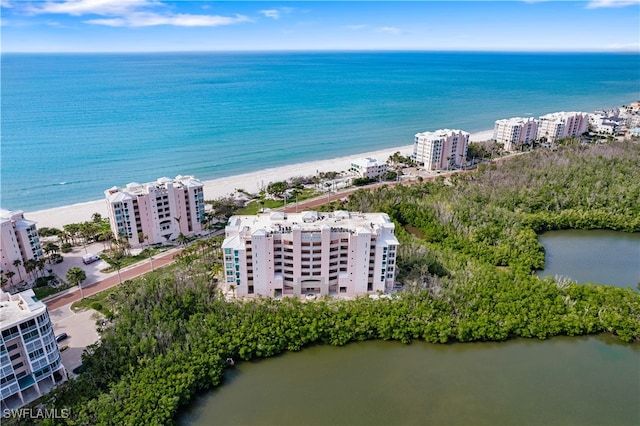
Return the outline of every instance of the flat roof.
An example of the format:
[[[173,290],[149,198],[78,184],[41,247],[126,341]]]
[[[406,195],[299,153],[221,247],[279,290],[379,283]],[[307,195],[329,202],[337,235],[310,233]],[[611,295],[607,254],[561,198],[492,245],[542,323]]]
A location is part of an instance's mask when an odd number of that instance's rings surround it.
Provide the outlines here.
[[[1,292],[0,297],[0,323],[3,330],[15,325],[40,314],[46,311],[46,305],[35,297],[34,291],[30,289],[13,295],[5,292]]]

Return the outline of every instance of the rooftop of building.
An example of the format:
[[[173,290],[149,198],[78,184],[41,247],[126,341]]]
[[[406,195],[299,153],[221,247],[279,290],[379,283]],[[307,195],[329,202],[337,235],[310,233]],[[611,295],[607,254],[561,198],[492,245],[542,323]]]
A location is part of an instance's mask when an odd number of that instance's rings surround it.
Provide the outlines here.
[[[559,111],[561,112],[556,112],[543,115],[540,116],[540,119],[554,119],[572,117],[579,115],[589,116],[589,113],[584,112],[572,111],[568,112],[564,111]]]
[[[29,228],[37,224],[37,222],[28,220],[24,218],[24,213],[22,210],[12,211],[4,210],[0,209],[0,223],[13,222],[16,229],[21,230]]]
[[[172,179],[165,177],[159,178],[155,181],[142,184],[135,182],[131,182],[123,187],[114,186],[105,191],[105,194],[111,202],[123,201],[129,198],[127,195],[131,196],[135,196],[149,193],[152,190],[160,190],[167,189],[170,185],[176,188],[181,188],[202,187],[204,183],[192,176],[185,176],[179,175]]]
[[[352,161],[352,164],[359,165],[357,166],[367,167],[376,166],[386,164],[384,163],[379,161],[378,159],[370,157],[365,157],[363,158],[357,159]]]
[[[430,131],[418,133],[414,137],[435,138],[440,138],[447,137],[451,136],[455,134],[460,134],[468,136],[470,135],[470,133],[457,129],[440,129],[435,131],[429,132]]]
[[[46,305],[35,297],[35,293],[31,289],[12,295],[0,290],[0,322],[2,329],[5,329],[41,313],[46,311]]]
[[[324,212],[304,211],[299,213],[267,212],[256,215],[232,216],[227,225],[228,231],[247,232],[252,235],[256,232],[261,233],[287,233],[297,229],[306,232],[320,231],[326,229],[337,231],[364,233],[376,233],[380,230],[385,229],[393,232],[395,226],[386,213],[354,213],[346,211]]]
[[[526,123],[532,121],[537,121],[535,117],[511,117],[513,118],[502,119],[496,120],[496,124],[500,123],[501,124],[517,124]]]

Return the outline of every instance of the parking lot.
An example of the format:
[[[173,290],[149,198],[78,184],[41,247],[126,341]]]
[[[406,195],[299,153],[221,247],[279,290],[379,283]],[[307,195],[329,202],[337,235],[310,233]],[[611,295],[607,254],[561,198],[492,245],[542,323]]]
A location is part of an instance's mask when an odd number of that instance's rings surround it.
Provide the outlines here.
[[[89,264],[83,263],[83,256],[89,253],[99,255],[104,249],[103,243],[94,243],[86,246],[86,249],[82,247],[75,247],[71,252],[62,254],[64,260],[61,263],[47,264],[46,268],[51,269],[54,274],[66,282],[66,275],[69,270],[74,267],[78,267],[86,272],[87,278],[82,284],[83,287],[92,284],[105,278],[109,275],[99,271],[109,266],[103,259]]]
[[[49,311],[55,335],[58,336],[62,333],[66,333],[68,337],[58,343],[61,353],[62,363],[71,375],[73,370],[82,364],[82,353],[87,346],[94,343],[99,340],[99,335],[96,330],[96,321],[100,318],[99,313],[92,309],[89,309],[75,313],[70,309],[70,305],[65,306]],[[61,350],[66,346],[66,350]]]

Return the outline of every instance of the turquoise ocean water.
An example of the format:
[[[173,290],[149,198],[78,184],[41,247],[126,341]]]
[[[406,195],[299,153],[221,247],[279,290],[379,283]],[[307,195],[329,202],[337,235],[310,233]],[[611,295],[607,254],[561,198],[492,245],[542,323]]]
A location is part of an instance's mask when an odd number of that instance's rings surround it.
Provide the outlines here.
[[[636,54],[588,54],[407,52],[275,53],[65,54],[2,54],[1,59],[1,208],[31,211],[103,198],[104,189],[133,181],[146,182],[161,177],[188,173],[205,180],[294,163],[324,159],[410,144],[416,132],[453,128],[474,132],[493,128],[494,120],[516,116],[534,116],[562,110],[592,111],[601,108],[619,106],[640,99],[640,56]]]

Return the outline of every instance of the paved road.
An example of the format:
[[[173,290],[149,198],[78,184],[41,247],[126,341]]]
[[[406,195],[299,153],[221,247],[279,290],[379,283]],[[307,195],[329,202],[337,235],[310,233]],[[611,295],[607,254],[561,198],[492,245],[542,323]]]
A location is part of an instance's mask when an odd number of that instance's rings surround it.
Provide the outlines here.
[[[119,284],[120,282],[137,277],[151,271],[151,261],[146,261],[120,270],[120,278],[117,273],[113,273],[101,280],[91,284],[82,287],[82,293],[87,297]],[[56,309],[72,303],[81,299],[81,293],[77,287],[56,297],[54,296],[45,302],[49,310]],[[176,255],[183,251],[180,249],[172,249],[168,252],[153,258],[153,267],[158,268],[169,264],[174,261]]]
[[[417,176],[397,182],[384,182],[355,188],[351,188],[334,193],[329,195],[325,195],[297,203],[290,204],[283,208],[277,209],[289,213],[296,212],[300,212],[307,210],[344,198],[353,193],[361,189],[368,190],[372,190],[382,186],[410,185],[418,183],[418,175],[422,177],[422,181],[430,181],[440,177],[448,177],[457,174],[462,174],[471,172],[476,170],[475,167],[471,169],[434,172],[436,171],[418,173]],[[495,164],[515,156],[526,154],[526,152],[513,153],[491,160],[489,164]]]

